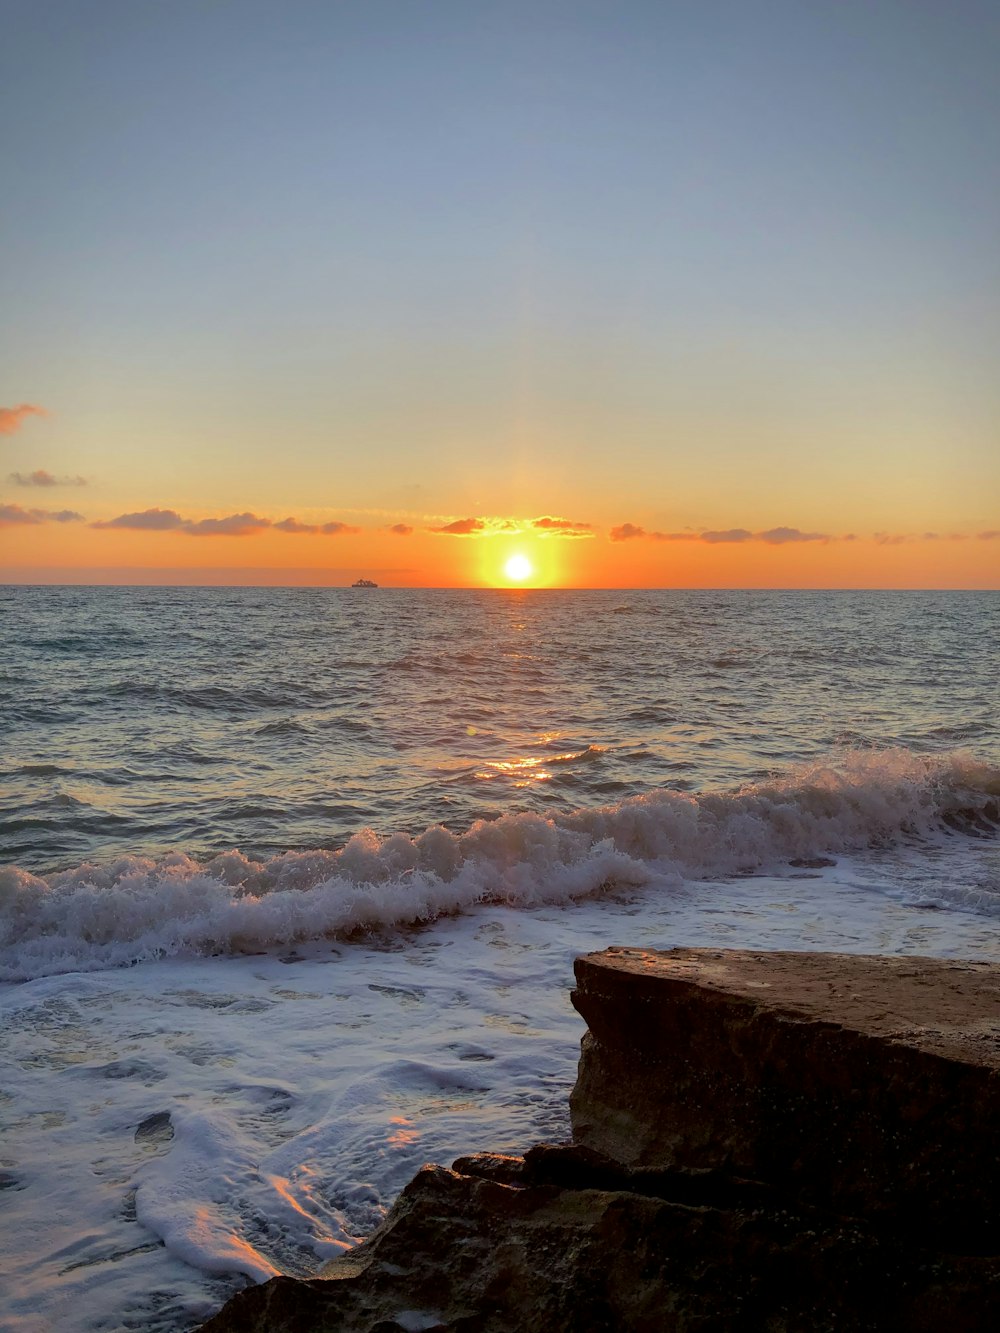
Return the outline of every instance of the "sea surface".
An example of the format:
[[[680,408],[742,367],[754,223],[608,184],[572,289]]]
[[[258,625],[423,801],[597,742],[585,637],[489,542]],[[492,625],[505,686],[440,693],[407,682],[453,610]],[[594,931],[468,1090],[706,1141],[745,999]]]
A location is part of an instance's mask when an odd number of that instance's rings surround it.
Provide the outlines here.
[[[842,950],[1000,959],[1000,592],[508,591],[2,587],[0,604],[0,1330],[191,1330],[238,1287],[280,1271],[306,1275],[375,1227],[400,1188],[423,1162],[563,1137],[582,1024],[568,1002],[574,955],[611,944]]]

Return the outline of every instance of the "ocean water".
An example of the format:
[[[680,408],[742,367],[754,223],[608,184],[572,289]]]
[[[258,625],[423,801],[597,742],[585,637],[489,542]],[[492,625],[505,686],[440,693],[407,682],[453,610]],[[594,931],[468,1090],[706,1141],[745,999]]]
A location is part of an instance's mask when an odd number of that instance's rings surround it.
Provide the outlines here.
[[[306,589],[0,588],[0,1330],[190,1330],[240,1286],[278,1271],[307,1274],[375,1227],[399,1189],[424,1161],[562,1137],[582,1026],[567,1001],[575,954],[611,944],[827,949],[1000,959],[1000,594],[985,592],[508,592]]]

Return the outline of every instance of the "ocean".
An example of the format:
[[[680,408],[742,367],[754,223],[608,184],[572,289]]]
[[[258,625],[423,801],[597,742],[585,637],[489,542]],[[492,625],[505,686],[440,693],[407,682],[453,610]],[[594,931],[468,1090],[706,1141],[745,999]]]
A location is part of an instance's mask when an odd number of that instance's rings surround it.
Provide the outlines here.
[[[418,1166],[476,1150],[521,1151],[537,1140],[563,1138],[582,1025],[568,1001],[574,955],[609,945],[701,945],[1000,958],[1000,592],[608,591],[0,587],[0,1330],[191,1330],[238,1288],[278,1271],[306,1275],[374,1228]]]

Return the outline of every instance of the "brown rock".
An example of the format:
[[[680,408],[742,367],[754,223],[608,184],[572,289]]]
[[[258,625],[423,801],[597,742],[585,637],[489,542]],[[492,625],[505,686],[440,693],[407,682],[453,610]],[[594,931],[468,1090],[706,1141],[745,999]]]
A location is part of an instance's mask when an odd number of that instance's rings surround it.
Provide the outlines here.
[[[578,960],[574,1001],[590,1026],[572,1099],[575,1145],[538,1145],[522,1159],[484,1153],[460,1159],[453,1170],[427,1166],[408,1184],[379,1231],[310,1282],[281,1277],[236,1295],[201,1333],[693,1333],[887,1333],[978,1333],[1000,1327],[997,1113],[1000,1108],[1000,970],[982,964],[820,955],[614,949]]]
[[[437,1167],[425,1167],[405,1189],[383,1226],[366,1243],[325,1268],[322,1280],[299,1282],[281,1277],[238,1294],[201,1333],[391,1333],[438,1330],[466,1333],[659,1333],[696,1330],[700,1333],[819,1333],[823,1330],[911,1330],[915,1333],[974,1333],[996,1327],[1000,1317],[1000,1259],[955,1260],[913,1251],[865,1225],[789,1205],[702,1207],[625,1189],[563,1189],[542,1183],[515,1187]],[[584,1169],[578,1151],[547,1147],[544,1169],[565,1176]],[[614,1172],[614,1165],[592,1158],[590,1165]]]
[[[654,1168],[706,1168],[763,1181],[804,1202],[906,1229],[922,1244],[940,1244],[968,1253],[1000,1252],[1000,1154],[995,1135],[1000,1116],[1000,970],[990,964],[909,958],[679,949],[666,952],[613,948],[577,959],[573,1002],[588,1024],[577,1082],[570,1100],[575,1140],[627,1165]]]

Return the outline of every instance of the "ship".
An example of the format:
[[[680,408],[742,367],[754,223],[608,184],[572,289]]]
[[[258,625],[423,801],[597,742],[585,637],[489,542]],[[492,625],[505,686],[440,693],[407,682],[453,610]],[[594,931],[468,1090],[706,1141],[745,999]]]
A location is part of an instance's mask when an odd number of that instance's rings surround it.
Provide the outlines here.
[[[377,588],[379,585],[372,580],[365,578],[360,578],[350,586],[356,588]]]

